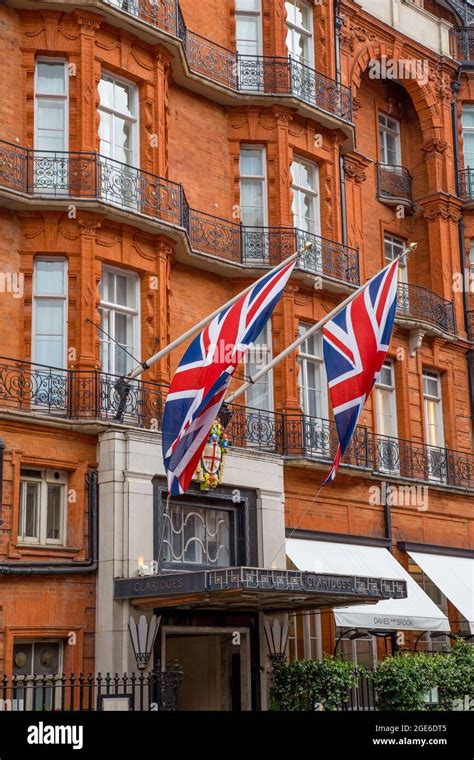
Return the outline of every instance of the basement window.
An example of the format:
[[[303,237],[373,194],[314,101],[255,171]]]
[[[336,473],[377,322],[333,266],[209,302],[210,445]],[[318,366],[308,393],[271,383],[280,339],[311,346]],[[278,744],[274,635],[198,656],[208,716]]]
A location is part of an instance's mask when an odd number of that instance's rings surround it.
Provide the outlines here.
[[[66,517],[67,475],[63,472],[55,470],[22,469],[20,475],[20,501],[18,535],[18,541],[25,544],[48,545],[64,545],[66,533]]]

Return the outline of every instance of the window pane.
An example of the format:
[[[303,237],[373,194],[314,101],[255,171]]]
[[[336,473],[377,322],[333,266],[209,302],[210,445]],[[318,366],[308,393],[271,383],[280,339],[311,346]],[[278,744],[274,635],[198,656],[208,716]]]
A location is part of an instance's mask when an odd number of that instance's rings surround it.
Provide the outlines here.
[[[48,485],[47,492],[47,531],[46,535],[47,539],[54,539],[59,540],[61,537],[61,502],[62,486]]]
[[[20,532],[23,537],[34,538],[38,538],[39,489],[39,484],[24,482],[22,485],[22,513],[20,516]]]
[[[38,102],[37,117],[37,123],[38,129],[54,130],[62,132],[65,127],[65,113],[64,102],[60,100],[51,100],[43,98]]]
[[[30,643],[15,643],[13,647],[13,674],[18,675],[32,675],[33,651],[33,645]]]
[[[35,673],[42,675],[52,675],[59,672],[59,642],[35,642],[34,647],[33,669]]]
[[[132,88],[126,84],[116,81],[114,91],[115,96],[114,107],[115,110],[126,115],[134,116]]]
[[[35,324],[37,336],[62,336],[63,332],[63,300],[42,299],[37,301],[36,308],[36,322]]]
[[[65,94],[66,81],[65,76],[65,64],[62,62],[53,62],[39,61],[37,64],[37,92],[41,93],[58,95]]]
[[[35,291],[36,295],[65,295],[65,262],[60,260],[52,261],[37,260],[35,264],[35,273],[36,277],[35,284]]]
[[[248,149],[241,150],[240,159],[240,172],[241,176],[263,176],[263,161],[262,152],[259,148],[254,150]]]
[[[114,89],[113,82],[106,78],[102,78],[99,83],[98,89],[99,89],[100,102],[101,104],[110,108],[113,108],[114,102]]]
[[[462,114],[462,127],[470,127],[474,128],[474,108],[470,107],[463,107]]]
[[[259,4],[260,0],[235,0],[235,4],[236,10],[243,11],[259,11]]]

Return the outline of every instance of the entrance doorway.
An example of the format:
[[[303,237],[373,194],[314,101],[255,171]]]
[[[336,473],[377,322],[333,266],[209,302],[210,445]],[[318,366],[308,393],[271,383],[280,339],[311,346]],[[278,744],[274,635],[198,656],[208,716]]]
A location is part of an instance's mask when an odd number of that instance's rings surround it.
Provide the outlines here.
[[[250,641],[248,628],[239,628],[172,626],[163,626],[161,633],[161,655],[162,669],[166,670],[166,663],[173,665],[177,660],[183,672],[181,706],[183,710],[235,711],[251,710],[251,688]]]

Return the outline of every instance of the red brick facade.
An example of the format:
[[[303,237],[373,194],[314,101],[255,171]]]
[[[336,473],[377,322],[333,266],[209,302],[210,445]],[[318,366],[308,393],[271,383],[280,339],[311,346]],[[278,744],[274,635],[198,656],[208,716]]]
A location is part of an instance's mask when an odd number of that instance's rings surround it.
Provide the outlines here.
[[[347,244],[358,248],[361,284],[384,265],[384,233],[419,243],[408,265],[408,282],[453,302],[458,335],[447,334],[422,320],[398,319],[389,354],[394,359],[399,438],[421,446],[427,441],[422,382],[423,369],[440,373],[445,445],[467,457],[473,453],[466,334],[461,293],[452,293],[453,274],[461,269],[457,226],[464,208],[456,193],[451,84],[458,70],[455,60],[435,54],[370,16],[351,0],[341,1],[341,81],[353,89],[355,127],[285,95],[259,97],[234,92],[191,68],[176,37],[117,11],[106,3],[76,3],[37,2],[33,10],[13,1],[0,7],[0,140],[26,148],[35,148],[34,74],[37,57],[56,58],[69,63],[69,152],[94,153],[99,150],[98,85],[103,71],[125,78],[139,87],[139,169],[182,184],[190,208],[232,222],[239,221],[239,156],[241,144],[266,146],[269,227],[293,227],[290,166],[295,155],[319,165],[321,236],[341,243],[344,229],[341,180],[345,189]],[[32,281],[35,256],[58,256],[68,260],[68,370],[100,370],[99,320],[99,285],[104,264],[135,272],[140,278],[140,358],[153,353],[156,337],[163,346],[251,282],[262,271],[194,252],[180,224],[171,224],[83,196],[73,201],[63,197],[35,199],[34,194],[14,192],[0,180],[0,269],[25,274],[24,299],[0,293],[1,356],[31,361]],[[59,420],[34,421],[17,410],[3,410],[0,397],[0,434],[5,443],[0,563],[86,560],[88,543],[85,475],[96,466],[97,429]],[[51,577],[0,576],[0,671],[10,672],[14,638],[65,638],[75,630],[78,646],[66,648],[65,669],[78,671],[94,669],[94,575]],[[342,469],[337,480],[313,501],[327,464],[297,460],[284,464],[287,527],[372,537],[385,537],[384,507],[369,504],[369,487],[384,478]],[[20,466],[65,470],[78,500],[68,507],[67,545],[63,550],[20,546],[17,537]],[[392,541],[397,556],[404,565],[407,557],[396,548],[398,540],[474,549],[474,512],[471,492],[439,483],[430,485],[428,511],[404,507],[392,507]],[[350,290],[346,284],[326,283],[315,290],[315,276],[300,272],[294,276],[273,317],[272,331],[274,356],[297,336],[299,322],[312,323],[333,308]],[[389,113],[400,121],[403,165],[413,177],[413,208],[400,215],[399,207],[382,202],[377,194],[378,113]],[[233,0],[200,2],[182,0],[182,12],[188,29],[226,48],[235,49],[235,12]],[[336,77],[333,3],[314,4],[315,70]],[[429,76],[425,85],[407,79],[400,83],[369,78],[368,64],[383,57],[398,60],[410,58],[428,60]],[[275,412],[300,412],[297,360],[293,354],[274,370]],[[266,56],[286,56],[284,1],[263,0],[263,51]],[[181,355],[180,349],[147,373],[145,379],[167,384]],[[371,397],[360,422],[371,431],[376,430],[376,409]],[[464,77],[459,101],[474,102],[473,81]],[[323,632],[324,649],[331,651],[335,642],[329,614]],[[474,215],[465,212],[466,250],[474,233]],[[446,12],[430,1],[427,9],[445,19]],[[415,328],[425,332],[416,351],[413,344]]]

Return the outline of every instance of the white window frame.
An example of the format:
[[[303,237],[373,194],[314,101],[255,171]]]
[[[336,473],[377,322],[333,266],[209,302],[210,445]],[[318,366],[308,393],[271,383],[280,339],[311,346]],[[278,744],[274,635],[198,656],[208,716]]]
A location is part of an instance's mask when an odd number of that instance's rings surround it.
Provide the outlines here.
[[[119,312],[127,316],[131,316],[134,318],[133,329],[133,345],[130,353],[140,353],[141,337],[140,323],[141,317],[141,302],[140,279],[137,273],[127,270],[107,265],[102,268],[102,281],[105,274],[109,272],[125,277],[133,282],[136,289],[136,308],[127,307],[104,300],[101,295],[99,310],[102,317],[102,311],[105,309],[111,312]],[[100,366],[102,371],[112,375],[117,375],[115,369],[117,354],[117,347],[115,341],[111,340],[110,341],[112,348],[112,358],[113,368]],[[101,364],[102,366],[102,345],[109,342],[109,339],[101,333],[99,333],[99,338],[101,346]],[[112,338],[116,339],[115,327],[113,331],[109,330],[108,331]],[[109,328],[111,327],[109,318]]]
[[[57,369],[62,369],[66,367],[67,361],[67,344],[68,322],[68,261],[65,257],[43,256],[34,258],[33,275],[32,317],[32,351],[31,351],[33,363],[38,362],[37,355],[36,326],[37,318],[36,313],[38,301],[46,300],[57,300],[63,302],[63,366]],[[62,295],[54,294],[42,294],[37,292],[37,266],[38,262],[46,262],[48,261],[61,261],[64,265],[64,272],[63,276],[64,286],[64,291]]]
[[[140,127],[139,118],[139,92],[137,84],[127,79],[104,70],[101,74],[101,80],[106,80],[118,83],[129,87],[132,94],[133,108],[134,116],[124,113],[108,105],[102,104],[99,99],[98,109],[100,118],[100,112],[109,113],[112,117],[112,137],[114,134],[114,121],[115,117],[128,121],[132,126],[131,130],[132,138],[132,150],[133,162],[131,165],[125,164],[125,166],[138,169],[140,165],[139,134]],[[123,163],[113,155],[110,157],[105,157],[106,159]],[[115,152],[115,141],[112,139],[113,152]]]
[[[384,254],[385,264],[394,261],[406,248],[406,240],[387,232],[384,235]],[[405,257],[399,261],[398,272],[398,280],[400,284],[407,284],[408,280],[407,258]]]
[[[442,400],[442,395],[441,378],[438,372],[427,370],[423,370],[422,378],[423,386],[424,422],[425,420],[425,435],[426,445],[438,449],[442,449],[445,447],[444,424]],[[428,420],[428,401],[436,401],[437,429],[440,433],[440,442],[436,444],[430,444],[428,438],[429,427]],[[436,378],[438,390],[438,394],[434,396],[428,393],[425,389],[425,377],[428,377],[433,380]]]
[[[315,230],[311,231],[302,230],[303,234],[321,236],[320,194],[319,171],[319,166],[315,163],[307,160],[299,156],[295,155],[293,158],[291,170],[291,184],[293,222],[294,228],[299,229],[297,220],[303,217],[300,198],[300,193],[310,197],[313,205]],[[313,174],[314,182],[314,186],[309,188],[298,183],[293,174],[293,168],[296,163],[309,168]],[[295,204],[296,209],[293,208]]]
[[[43,546],[52,545],[65,546],[67,535],[67,486],[68,480],[67,473],[59,470],[39,470],[41,476],[37,477],[20,473],[20,496],[18,530],[18,543],[23,544]],[[59,538],[47,538],[48,485],[60,486],[61,492],[61,506],[60,533]],[[37,530],[38,536],[24,536],[26,515],[26,488],[23,484],[32,483],[37,486],[39,494],[38,503]],[[37,468],[23,466],[22,471],[36,471]]]
[[[294,7],[301,6],[305,6],[309,13],[309,30],[304,27],[294,23],[286,18],[286,28],[293,38],[295,33],[300,34],[306,38],[309,42],[309,56],[308,61],[301,64],[314,69],[314,20],[313,7],[308,3],[303,0],[285,0],[285,10],[287,4],[288,4]],[[286,37],[286,43],[288,52],[288,56],[293,58],[293,60],[297,60],[288,46],[288,42]]]
[[[386,360],[382,367],[390,370],[391,380],[390,385],[383,383],[381,377],[381,373],[379,373],[375,384],[376,392],[376,407],[377,433],[383,437],[398,438],[398,427],[397,412],[396,395],[395,372],[394,362],[391,360]],[[390,394],[391,422],[392,420],[393,430],[389,436],[381,431],[381,424],[382,409],[381,398],[382,394]]]
[[[249,60],[245,57],[249,54],[243,53],[239,53],[238,49],[237,28],[237,22],[239,17],[244,18],[257,18],[257,38],[256,42],[257,46],[257,51],[256,56],[262,56],[263,45],[262,24],[261,0],[256,0],[256,9],[239,9],[239,0],[236,0],[235,7],[235,17],[236,47],[238,55],[244,56],[246,60]]]
[[[378,120],[380,156],[380,162],[386,166],[402,166],[401,155],[400,122],[389,115],[380,111],[378,114]],[[396,162],[395,164],[389,163],[386,139],[387,134],[395,138]],[[388,125],[388,119],[398,126],[396,130]]]
[[[289,613],[288,618],[289,633],[288,638],[288,647],[291,660],[295,661],[303,659],[308,660],[318,660],[322,659],[322,632],[321,615],[320,611],[309,611],[311,612],[293,613]],[[302,632],[303,650],[300,652],[298,648],[299,640],[297,635],[298,631],[298,625],[302,626]],[[311,619],[313,619],[316,632],[316,637],[311,635]],[[293,652],[290,651],[293,647]]]
[[[69,90],[68,61],[62,58],[58,58],[41,56],[36,59],[35,65],[34,84],[34,142],[35,150],[42,150],[37,147],[38,143],[38,101],[43,98],[44,99],[63,101],[65,110],[64,135],[64,147],[63,149],[66,153],[69,149]],[[38,91],[38,63],[48,63],[63,64],[64,68],[65,93],[57,94],[42,93]],[[49,151],[44,152],[49,154]]]
[[[269,320],[261,333],[253,344],[249,347],[245,357],[245,373],[248,378],[251,370],[249,365],[260,358],[262,367],[271,361],[273,355],[272,346],[272,335],[271,320]],[[273,377],[273,371],[271,370],[256,383],[256,387],[264,381],[266,385],[267,389],[268,408],[262,408],[262,411],[273,412],[274,408]],[[250,388],[246,394],[246,406],[252,409],[256,409],[250,398]],[[259,342],[264,339],[264,343]]]
[[[462,116],[461,121],[462,127],[463,145],[464,147],[464,138],[465,134],[474,134],[474,126],[465,126],[464,114],[470,111],[474,115],[474,105],[469,105],[467,104],[462,106]],[[467,160],[466,150],[463,150],[464,169],[474,169],[474,155],[472,165]]]
[[[320,395],[323,412],[319,417],[326,421],[329,417],[329,411],[327,387],[327,381],[325,368],[321,333],[316,333],[315,338],[320,342],[321,352],[319,355],[306,353],[303,349],[304,343],[301,343],[297,359],[299,372],[298,377],[298,382],[300,390],[300,401],[303,414],[310,416],[309,406],[308,385],[308,365],[313,364],[316,368],[316,376],[320,377],[322,386]],[[303,328],[306,332],[313,326],[302,321],[299,324],[299,329],[300,335]]]
[[[263,211],[263,227],[268,227],[268,189],[267,166],[266,147],[260,144],[254,145],[245,143],[240,145],[239,164],[239,181],[240,203],[241,207],[248,205],[241,202],[243,198],[242,185],[242,180],[249,180],[255,182],[260,182],[262,187]],[[248,174],[242,174],[241,162],[242,152],[251,150],[254,151],[260,151],[262,164],[262,174],[258,175]]]

